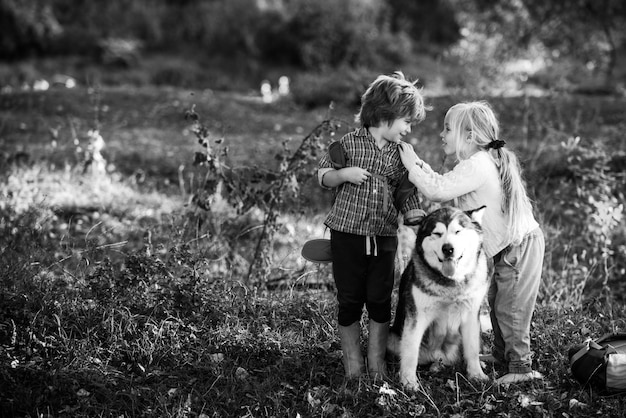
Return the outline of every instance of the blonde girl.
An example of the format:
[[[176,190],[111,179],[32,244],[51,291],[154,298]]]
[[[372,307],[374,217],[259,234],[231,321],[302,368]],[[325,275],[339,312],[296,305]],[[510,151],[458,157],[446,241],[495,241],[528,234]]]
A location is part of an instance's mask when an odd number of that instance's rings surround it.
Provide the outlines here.
[[[532,352],[530,346],[530,326],[540,283],[545,246],[543,233],[533,215],[532,206],[526,191],[518,158],[506,145],[499,135],[499,123],[490,105],[483,101],[456,104],[449,109],[444,120],[444,128],[440,134],[445,155],[456,157],[458,162],[450,172],[439,174],[417,156],[411,145],[403,142],[400,146],[401,160],[409,172],[409,179],[426,198],[435,202],[449,202],[465,210],[486,206],[483,225],[485,251],[494,261],[494,274],[488,297],[494,335],[493,360],[506,366],[506,373],[498,379],[498,383],[505,384],[542,378],[541,374],[532,369]]]

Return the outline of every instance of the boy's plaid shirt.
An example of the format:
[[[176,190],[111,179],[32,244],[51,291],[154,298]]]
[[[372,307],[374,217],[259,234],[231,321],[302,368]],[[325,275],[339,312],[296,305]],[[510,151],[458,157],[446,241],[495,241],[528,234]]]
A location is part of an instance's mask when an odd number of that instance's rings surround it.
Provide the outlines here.
[[[336,198],[330,212],[325,221],[325,225],[334,230],[352,234],[367,236],[396,236],[398,227],[398,213],[393,204],[393,195],[405,171],[399,155],[398,146],[394,143],[387,143],[381,150],[377,147],[375,140],[366,129],[360,128],[343,136],[340,141],[346,156],[346,167],[359,167],[367,170],[372,174],[366,182],[360,186],[346,182],[336,188]],[[416,192],[408,198],[401,210],[406,220],[424,213],[420,210],[418,194]],[[333,167],[327,152],[319,161],[319,170],[327,169]],[[384,192],[389,194],[385,200]],[[386,201],[387,206],[383,207]]]

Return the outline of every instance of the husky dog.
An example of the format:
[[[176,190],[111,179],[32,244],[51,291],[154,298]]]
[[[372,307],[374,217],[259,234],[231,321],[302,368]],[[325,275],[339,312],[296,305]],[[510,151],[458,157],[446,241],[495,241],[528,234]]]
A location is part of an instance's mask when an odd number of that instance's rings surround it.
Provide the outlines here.
[[[479,309],[488,289],[489,281],[489,267],[482,243],[483,237],[481,223],[485,207],[466,212],[450,207],[444,207],[427,215],[420,222],[411,258],[401,277],[398,303],[394,322],[388,339],[388,350],[400,357],[400,382],[411,389],[418,388],[416,371],[418,364],[433,364],[432,370],[436,370],[442,365],[451,365],[459,360],[459,346],[461,341],[469,379],[488,380],[487,376],[482,370],[479,359],[480,341]]]

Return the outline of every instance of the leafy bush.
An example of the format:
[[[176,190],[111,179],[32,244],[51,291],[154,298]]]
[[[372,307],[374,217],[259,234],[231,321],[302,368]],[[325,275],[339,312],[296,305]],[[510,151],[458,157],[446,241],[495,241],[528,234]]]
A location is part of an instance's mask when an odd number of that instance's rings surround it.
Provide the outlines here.
[[[30,48],[48,47],[48,51],[57,54],[79,54],[126,65],[133,64],[138,60],[137,48],[127,48],[134,43],[141,43],[147,50],[166,49],[189,51],[198,57],[228,57],[236,61],[292,65],[311,70],[344,66],[368,66],[397,65],[412,53],[412,41],[404,31],[390,31],[387,4],[385,0],[375,0],[364,3],[358,0],[340,1],[324,0],[320,1],[300,0],[263,4],[254,0],[204,1],[189,1],[178,4],[157,3],[145,0],[131,2],[116,0],[104,3],[74,2],[56,0],[36,14],[29,6],[20,6],[6,0],[1,3],[10,21],[15,21],[14,29],[4,37],[0,48],[17,55]]]
[[[225,56],[223,55],[237,56],[241,55],[252,58],[258,53],[254,44],[258,29],[258,20],[262,14],[259,10],[255,1],[251,0],[230,0],[232,1],[190,2],[177,12],[173,13],[168,20],[172,19],[170,23],[177,30],[182,32],[179,38],[173,37],[179,41],[188,42],[200,47],[210,55]]]
[[[583,293],[587,299],[603,295],[609,299],[623,295],[623,285],[619,280],[626,272],[626,258],[624,214],[626,179],[619,162],[624,160],[626,153],[612,149],[601,142],[587,143],[579,137],[573,137],[562,143],[553,155],[560,155],[558,160],[549,159],[548,166],[537,168],[545,173],[550,173],[545,188],[552,191],[551,204],[547,206],[545,216],[553,227],[551,241],[562,243],[562,247],[549,249],[552,265],[561,266],[561,271],[550,270],[548,277],[554,282],[547,286],[552,289],[545,294],[555,302],[562,298],[576,305],[583,301]],[[562,291],[554,292],[556,286]]]
[[[194,236],[218,236],[223,243],[227,261],[231,269],[237,269],[241,264],[239,260],[248,260],[249,266],[245,282],[258,284],[267,280],[269,276],[274,237],[279,228],[278,215],[296,210],[301,191],[301,184],[313,176],[313,169],[326,145],[323,141],[327,135],[333,136],[341,121],[330,118],[323,121],[308,134],[294,150],[290,149],[288,141],[284,141],[281,148],[274,156],[275,163],[260,167],[229,167],[225,161],[228,151],[224,138],[213,139],[209,130],[192,107],[185,115],[192,123],[192,130],[204,151],[195,153],[194,164],[201,169],[199,177],[192,185],[190,202],[194,205],[188,213],[195,229]],[[248,235],[255,237],[252,252],[247,254],[251,247],[242,243],[242,237]],[[258,225],[249,225],[250,219]],[[244,241],[251,241],[248,236]]]
[[[404,57],[412,53],[412,44],[408,37],[391,32],[387,20],[387,5],[382,1],[363,2],[356,0],[338,2],[330,0],[316,1],[296,0],[289,4],[293,17],[289,23],[285,36],[295,39],[300,49],[300,59],[305,69],[316,70],[346,66],[352,67],[369,66],[379,66],[383,63],[389,63],[388,58],[393,59],[392,65],[404,61]]]
[[[32,52],[42,52],[49,46],[50,40],[62,33],[62,28],[55,16],[52,7],[48,4],[42,6],[33,2],[22,3],[10,0],[0,0],[0,40],[0,56],[16,58]]]
[[[51,4],[51,9],[63,30],[73,35],[66,40],[81,42],[81,37],[100,40],[109,38],[126,39],[136,39],[148,45],[154,45],[166,37],[165,35],[167,26],[162,25],[163,20],[169,11],[164,2],[153,2],[149,0],[138,0],[130,2],[123,0],[114,0],[103,3],[95,2],[77,2],[70,0],[53,0]],[[71,51],[71,45],[68,45],[67,53]]]
[[[159,86],[172,86],[189,87],[201,85],[203,83],[199,82],[203,79],[203,69],[189,63],[174,59],[159,63],[158,67],[153,67],[150,79],[151,84]]]
[[[357,109],[361,101],[361,96],[369,84],[378,75],[366,70],[357,71],[346,68],[341,69],[319,72],[314,72],[304,73],[297,76],[292,84],[291,90],[294,101],[309,108],[324,107],[329,105],[334,102]]]

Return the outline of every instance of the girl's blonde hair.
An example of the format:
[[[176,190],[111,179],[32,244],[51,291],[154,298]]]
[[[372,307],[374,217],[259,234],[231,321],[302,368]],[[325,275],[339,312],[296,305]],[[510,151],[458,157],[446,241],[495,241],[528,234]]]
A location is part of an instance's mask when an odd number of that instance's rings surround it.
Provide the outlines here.
[[[514,153],[505,147],[499,136],[499,123],[490,105],[485,101],[458,103],[449,109],[446,115],[446,120],[456,139],[456,155],[459,160],[468,158],[471,143],[475,143],[479,148],[487,151],[498,168],[499,172],[503,196],[502,207],[503,212],[508,215],[508,229],[510,237],[513,243],[517,244],[522,240],[524,232],[517,220],[532,214],[532,204],[527,194],[525,184],[522,177],[522,170],[518,159]]]

